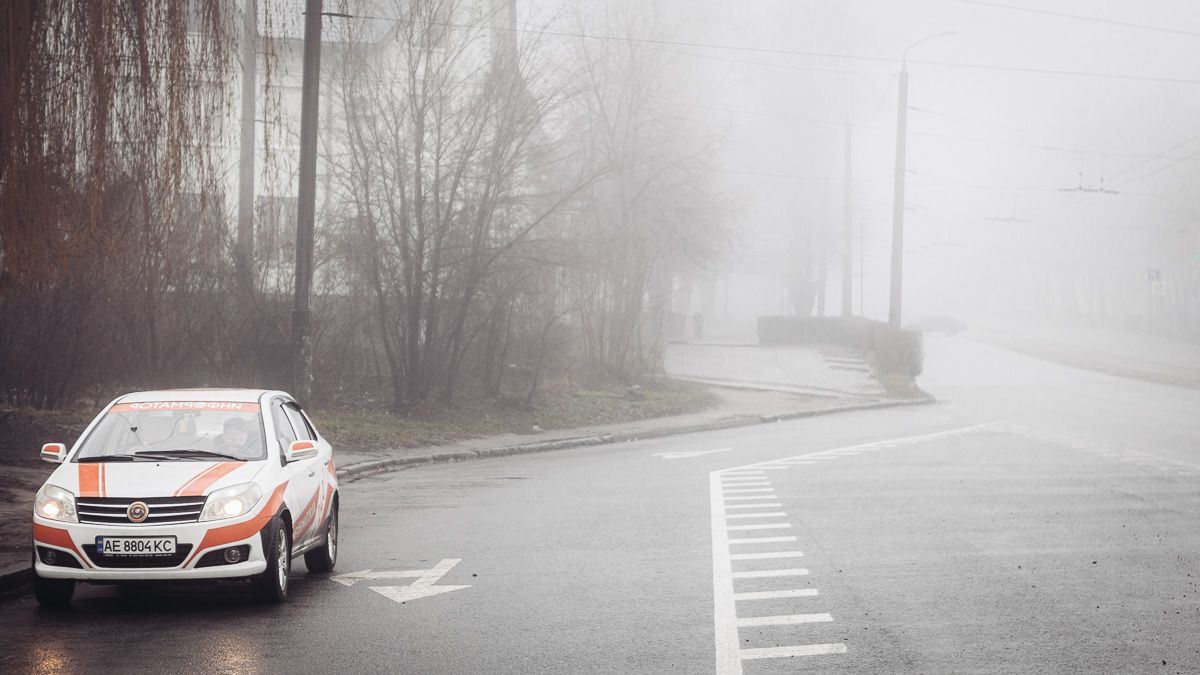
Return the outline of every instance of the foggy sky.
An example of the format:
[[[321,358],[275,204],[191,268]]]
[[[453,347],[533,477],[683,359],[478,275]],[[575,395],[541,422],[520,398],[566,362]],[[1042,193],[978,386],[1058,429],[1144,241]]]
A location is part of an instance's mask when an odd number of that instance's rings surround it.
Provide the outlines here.
[[[957,35],[930,41],[910,53],[910,109],[906,301],[915,313],[970,313],[992,282],[1007,275],[1036,276],[1063,266],[1105,264],[1125,280],[1142,276],[1148,266],[1165,266],[1160,250],[1196,246],[1197,141],[1186,142],[1200,132],[1200,85],[1000,71],[922,64],[933,61],[1200,80],[1200,38],[1001,9],[952,0],[741,0],[654,3],[659,39],[898,59],[905,46],[929,34],[953,30]],[[866,312],[875,317],[886,315],[887,252],[890,241],[898,63],[893,62],[744,52],[711,48],[663,47],[687,73],[689,93],[678,114],[697,120],[719,143],[722,182],[739,205],[735,225],[743,245],[730,266],[771,256],[804,218],[825,222],[836,239],[842,216],[843,122],[853,123],[853,219],[864,224],[866,241]],[[1200,4],[1182,1],[1130,2],[1003,0],[1008,4],[1200,32]],[[1117,189],[1119,196],[1059,192],[1080,183]],[[984,218],[1013,218],[1030,223],[989,222]]]

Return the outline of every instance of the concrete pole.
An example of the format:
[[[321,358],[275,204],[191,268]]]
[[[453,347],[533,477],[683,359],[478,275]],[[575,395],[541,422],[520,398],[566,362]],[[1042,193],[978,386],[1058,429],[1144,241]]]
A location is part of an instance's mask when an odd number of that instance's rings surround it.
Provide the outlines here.
[[[303,403],[307,402],[312,390],[312,353],[310,329],[310,299],[313,271],[313,252],[320,71],[321,30],[322,24],[322,0],[306,0],[301,107],[300,150],[298,173],[298,193],[294,302],[292,327],[293,351],[293,395]]]
[[[253,289],[253,277],[255,166],[255,129],[257,57],[257,0],[243,0],[243,27],[241,51],[242,69],[238,202],[235,262],[238,282],[247,291]]]
[[[905,63],[899,73],[899,91],[894,190],[892,247],[891,252],[891,271],[889,317],[889,324],[896,328],[901,328],[901,310],[903,267],[903,238],[905,203],[906,157],[906,127],[908,103],[908,75]]]
[[[842,288],[842,315],[847,317],[853,314],[853,232],[851,212],[852,198],[852,126],[847,122],[844,132],[844,175],[843,236],[844,240],[843,253]]]

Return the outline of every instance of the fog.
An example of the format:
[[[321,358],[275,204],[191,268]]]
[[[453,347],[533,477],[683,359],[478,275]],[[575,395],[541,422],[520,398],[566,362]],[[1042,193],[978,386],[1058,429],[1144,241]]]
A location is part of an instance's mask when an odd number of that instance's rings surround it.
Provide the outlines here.
[[[654,37],[707,47],[645,45],[665,51],[691,84],[675,103],[679,116],[698,121],[718,144],[720,182],[739,209],[730,222],[737,244],[728,262],[729,304],[745,316],[786,310],[777,280],[763,279],[765,269],[784,275],[790,243],[810,229],[828,262],[826,313],[839,313],[843,254],[845,125],[851,128],[850,216],[854,237],[854,305],[872,318],[887,318],[900,57],[908,45],[943,32],[909,52],[907,209],[904,215],[904,319],[943,314],[984,321],[1003,316],[1074,318],[1129,328],[1146,324],[1148,269],[1161,270],[1165,287],[1159,329],[1196,334],[1196,278],[1200,241],[1196,220],[1196,122],[1200,99],[1194,56],[1199,36],[1182,32],[1200,24],[1200,8],[1189,2],[1059,2],[1041,9],[1109,20],[1104,22],[1016,10],[985,2],[757,1],[737,3],[688,3],[677,11],[655,7],[670,19]]]

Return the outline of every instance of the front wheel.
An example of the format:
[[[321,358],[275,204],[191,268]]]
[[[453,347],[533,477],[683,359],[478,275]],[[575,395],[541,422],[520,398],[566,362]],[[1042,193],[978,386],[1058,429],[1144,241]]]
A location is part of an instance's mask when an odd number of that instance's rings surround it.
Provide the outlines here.
[[[75,589],[76,582],[71,579],[54,579],[37,576],[36,571],[33,584],[35,597],[39,605],[47,607],[64,607],[69,606]]]
[[[311,573],[327,573],[332,571],[336,563],[337,555],[338,520],[338,505],[334,502],[328,519],[326,536],[323,545],[304,554],[306,566]]]
[[[291,555],[291,544],[288,532],[281,519],[276,516],[268,526],[269,530],[267,539],[269,543],[266,551],[267,567],[263,572],[253,577],[251,582],[253,595],[261,602],[273,604],[280,603],[287,599],[288,583],[288,575],[290,571]]]

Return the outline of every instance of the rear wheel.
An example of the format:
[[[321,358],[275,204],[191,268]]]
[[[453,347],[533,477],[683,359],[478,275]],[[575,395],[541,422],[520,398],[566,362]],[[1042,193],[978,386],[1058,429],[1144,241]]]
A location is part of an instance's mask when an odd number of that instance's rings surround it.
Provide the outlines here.
[[[326,536],[323,545],[305,553],[305,564],[310,572],[319,573],[326,573],[332,571],[336,563],[337,555],[338,520],[338,505],[334,502],[328,519]]]
[[[287,599],[288,581],[291,558],[291,544],[287,529],[280,518],[275,517],[268,526],[270,530],[267,539],[269,543],[265,555],[268,564],[264,572],[252,578],[252,592],[257,600],[267,603],[280,603]]]

